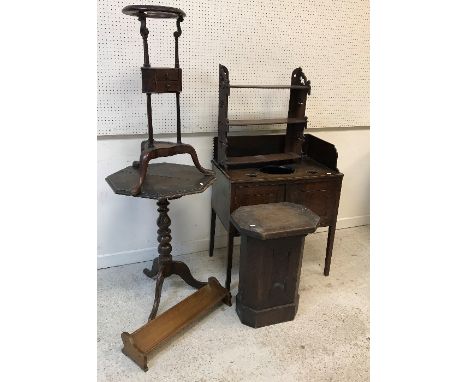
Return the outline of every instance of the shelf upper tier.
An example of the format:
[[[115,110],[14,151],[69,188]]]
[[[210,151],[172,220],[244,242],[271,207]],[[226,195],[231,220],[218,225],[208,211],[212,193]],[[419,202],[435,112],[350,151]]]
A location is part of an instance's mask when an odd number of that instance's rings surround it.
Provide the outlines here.
[[[257,125],[261,125],[284,124],[298,124],[307,122],[307,117],[302,118],[284,118],[264,119],[260,119],[238,120],[228,120],[227,122],[229,126],[240,126]]]
[[[229,85],[229,88],[246,88],[267,89],[302,89],[306,90],[310,88],[310,86],[304,85]]]

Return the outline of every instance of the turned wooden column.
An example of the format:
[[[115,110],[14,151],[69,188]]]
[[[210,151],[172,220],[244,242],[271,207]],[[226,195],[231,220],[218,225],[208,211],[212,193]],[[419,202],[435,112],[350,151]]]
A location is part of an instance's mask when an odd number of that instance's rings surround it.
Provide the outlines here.
[[[172,259],[171,250],[172,252],[172,246],[170,243],[172,239],[170,226],[171,220],[168,214],[169,209],[168,207],[169,203],[168,199],[159,199],[157,202],[158,209],[157,210],[159,214],[157,221],[158,230],[157,231],[158,236],[157,239],[159,243],[158,248],[158,252],[159,256],[154,259],[151,270],[147,268],[143,270],[143,273],[150,278],[154,278],[157,274],[160,267],[160,264],[170,262]]]
[[[189,285],[197,289],[199,289],[208,283],[196,280],[192,275],[187,265],[180,261],[174,261],[171,254],[172,248],[171,241],[172,239],[170,226],[171,220],[168,214],[169,210],[169,201],[166,197],[157,200],[158,211],[159,215],[157,221],[158,228],[157,232],[158,236],[157,239],[159,243],[158,248],[158,252],[159,256],[154,259],[151,269],[144,269],[143,272],[148,277],[155,279],[156,283],[155,290],[155,296],[152,310],[149,316],[149,321],[155,318],[158,310],[161,296],[161,292],[164,279],[174,274],[179,276]]]

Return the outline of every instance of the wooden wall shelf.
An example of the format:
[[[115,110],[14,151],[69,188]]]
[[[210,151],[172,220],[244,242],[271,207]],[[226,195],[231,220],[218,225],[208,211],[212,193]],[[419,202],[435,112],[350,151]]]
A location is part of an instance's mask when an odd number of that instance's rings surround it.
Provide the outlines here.
[[[300,67],[293,70],[290,85],[230,85],[229,72],[225,66],[219,65],[219,100],[218,123],[218,144],[217,155],[219,164],[226,169],[230,166],[253,164],[284,163],[300,159],[302,156],[302,145],[304,141],[304,130],[307,126],[307,117],[305,116],[307,97],[311,90],[310,83]],[[264,89],[289,89],[290,93],[288,113],[286,118],[250,119],[234,119],[230,120],[228,117],[228,112],[230,89],[234,88],[247,89],[247,88]],[[236,156],[236,158],[231,158],[232,149],[229,134],[230,127],[235,126],[275,125],[276,124],[283,124],[287,125],[284,143],[278,152],[273,155],[248,155],[243,158]],[[253,154],[265,154],[259,151]]]
[[[210,277],[206,285],[191,295],[146,324],[131,334],[124,332],[121,335],[124,346],[121,351],[130,358],[145,371],[149,370],[147,364],[149,354],[153,351],[162,343],[190,324],[204,315],[216,305],[222,301],[226,303],[230,302],[230,296],[229,291],[221,286],[216,278]]]

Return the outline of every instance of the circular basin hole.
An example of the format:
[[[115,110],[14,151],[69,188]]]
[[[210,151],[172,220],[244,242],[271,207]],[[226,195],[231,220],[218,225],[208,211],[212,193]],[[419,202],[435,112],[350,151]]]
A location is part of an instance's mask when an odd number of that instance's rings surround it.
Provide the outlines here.
[[[261,172],[269,174],[291,174],[295,172],[294,168],[288,166],[272,165],[268,165],[261,168],[260,169]]]

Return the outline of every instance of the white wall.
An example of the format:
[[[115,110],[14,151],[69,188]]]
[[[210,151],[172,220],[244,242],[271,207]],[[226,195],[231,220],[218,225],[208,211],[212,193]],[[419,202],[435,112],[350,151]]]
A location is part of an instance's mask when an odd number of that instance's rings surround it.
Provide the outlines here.
[[[139,146],[144,137],[113,137],[99,138],[97,142],[98,158],[97,182],[98,186],[98,214],[97,218],[98,234],[97,252],[98,260],[98,268],[121,265],[153,259],[157,252],[156,227],[156,202],[152,200],[116,195],[105,181],[105,177],[129,165],[139,157]],[[369,129],[341,129],[314,131],[313,134],[334,144],[339,152],[338,166],[344,177],[338,220],[338,228],[369,224]],[[211,188],[201,194],[191,195],[172,201],[169,206],[170,210],[173,252],[174,256],[208,249],[209,237]],[[188,134],[183,136],[183,141],[194,146],[203,167],[211,168],[212,146],[212,134]],[[189,155],[180,155],[167,158],[162,158],[154,161],[192,164]],[[216,247],[226,246],[226,233],[218,220]],[[165,136],[164,140],[174,140],[175,137]]]

